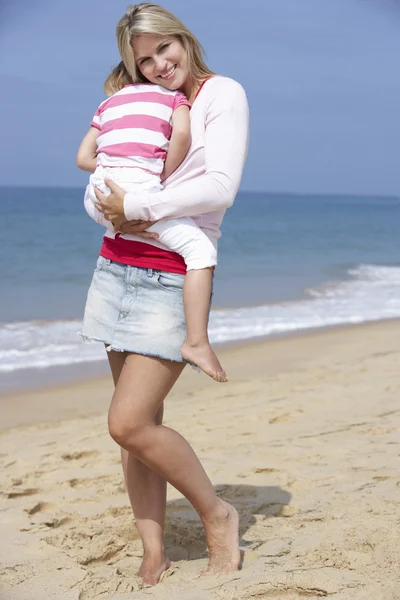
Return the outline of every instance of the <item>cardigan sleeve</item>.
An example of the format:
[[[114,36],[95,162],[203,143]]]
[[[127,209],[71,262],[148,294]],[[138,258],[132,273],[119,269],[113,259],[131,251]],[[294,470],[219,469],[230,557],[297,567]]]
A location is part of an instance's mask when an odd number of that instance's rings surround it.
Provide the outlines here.
[[[166,189],[159,192],[127,193],[124,200],[124,212],[128,220],[139,219],[156,221],[165,218],[173,218],[188,217],[226,209],[232,205],[239,187],[247,154],[249,133],[249,115],[248,104],[245,92],[241,85],[232,79],[224,78],[213,87],[206,109],[204,153],[205,151],[205,174],[184,182],[170,189]]]

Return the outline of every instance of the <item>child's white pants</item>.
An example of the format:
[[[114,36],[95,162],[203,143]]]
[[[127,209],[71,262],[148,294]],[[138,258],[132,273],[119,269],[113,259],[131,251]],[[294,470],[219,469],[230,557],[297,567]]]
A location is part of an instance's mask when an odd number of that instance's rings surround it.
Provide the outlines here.
[[[158,234],[158,241],[165,245],[168,249],[180,254],[184,259],[188,270],[211,267],[217,265],[217,250],[212,242],[191,218],[187,217],[163,219],[153,224],[146,231]],[[152,190],[157,191],[161,190],[160,180],[158,176],[136,168],[121,168],[117,167],[109,168],[98,166],[95,172],[91,175],[87,193],[85,197],[85,202],[90,201],[94,204],[97,200],[93,190],[95,186],[108,196],[111,190],[104,184],[104,179],[108,178],[114,181],[127,192],[140,193],[141,190],[146,191]]]

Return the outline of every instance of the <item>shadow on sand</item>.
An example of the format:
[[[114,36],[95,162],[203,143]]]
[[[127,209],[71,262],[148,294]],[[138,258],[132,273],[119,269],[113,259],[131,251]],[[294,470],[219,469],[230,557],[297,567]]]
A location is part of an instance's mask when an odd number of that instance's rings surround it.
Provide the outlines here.
[[[232,485],[222,484],[215,487],[218,496],[234,505],[239,512],[240,526],[241,548],[245,549],[260,540],[250,540],[247,535],[245,542],[242,538],[256,521],[280,516],[283,508],[289,504],[291,499],[291,494],[277,486]],[[207,557],[207,550],[203,527],[197,513],[186,499],[169,502],[167,506],[167,516],[165,532],[165,543],[168,554],[172,560],[192,560]]]

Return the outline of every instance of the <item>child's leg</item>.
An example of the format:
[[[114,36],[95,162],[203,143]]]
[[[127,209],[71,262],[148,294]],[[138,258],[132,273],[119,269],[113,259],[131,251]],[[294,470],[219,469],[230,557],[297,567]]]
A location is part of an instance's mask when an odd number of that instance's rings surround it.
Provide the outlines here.
[[[211,295],[212,269],[217,263],[217,253],[213,244],[197,225],[189,218],[162,220],[149,227],[148,231],[157,233],[160,241],[170,249],[180,254],[185,260],[188,270],[185,280],[183,291],[183,296],[187,327],[187,339],[181,350],[182,355],[185,359],[201,368],[207,374],[217,381],[223,382],[227,381],[225,373],[209,343],[207,329]]]
[[[189,270],[185,278],[183,293],[183,297],[187,329],[187,338],[181,349],[182,356],[188,361],[196,365],[215,380],[219,382],[226,382],[227,380],[225,372],[221,365],[210,344],[207,330],[211,295],[212,267],[203,269]]]

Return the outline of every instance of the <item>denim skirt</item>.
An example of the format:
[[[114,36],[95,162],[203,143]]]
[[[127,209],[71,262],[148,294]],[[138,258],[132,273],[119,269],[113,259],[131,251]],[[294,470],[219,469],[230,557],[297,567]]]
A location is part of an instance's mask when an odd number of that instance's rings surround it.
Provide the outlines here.
[[[152,356],[178,362],[185,362],[181,356],[180,349],[186,338],[186,326],[182,293],[185,275],[150,269],[130,266],[110,260],[100,256],[98,260],[88,293],[81,335],[85,341],[97,341],[105,343],[108,350],[123,351]]]

